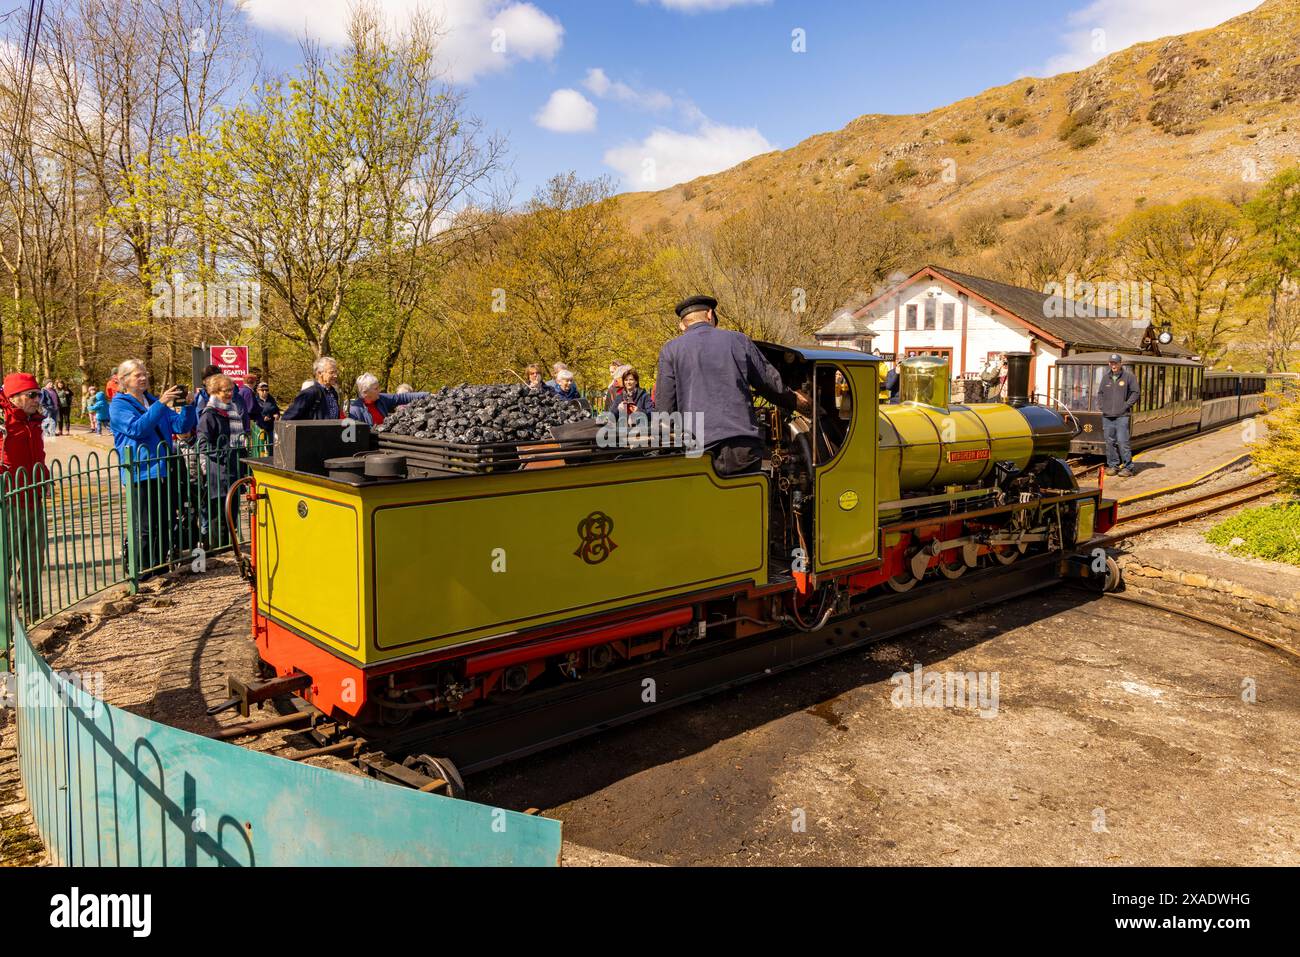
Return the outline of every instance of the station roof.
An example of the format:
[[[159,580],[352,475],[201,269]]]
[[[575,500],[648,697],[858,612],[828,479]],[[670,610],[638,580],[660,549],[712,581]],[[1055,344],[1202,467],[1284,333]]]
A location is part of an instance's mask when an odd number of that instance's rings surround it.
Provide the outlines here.
[[[1014,323],[1023,326],[1040,338],[1060,348],[1115,351],[1130,353],[1140,348],[1150,324],[1137,328],[1131,319],[1114,315],[1090,305],[1063,300],[1056,302],[1050,294],[936,266],[928,265],[854,312],[855,318],[869,319],[879,305],[899,290],[925,278],[945,281]],[[1161,352],[1191,355],[1178,346],[1159,346]],[[1075,315],[1054,315],[1061,310]],[[1095,318],[1088,317],[1089,312],[1098,313]]]

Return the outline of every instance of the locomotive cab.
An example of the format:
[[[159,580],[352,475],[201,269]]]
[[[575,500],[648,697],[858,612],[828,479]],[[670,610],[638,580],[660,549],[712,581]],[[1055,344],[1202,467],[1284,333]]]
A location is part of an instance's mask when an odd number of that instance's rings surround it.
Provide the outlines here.
[[[875,420],[877,416],[880,357],[849,350],[759,345],[787,384],[811,397],[811,415],[767,409],[768,468],[773,480],[773,559],[798,571],[821,573],[868,562],[878,557]]]

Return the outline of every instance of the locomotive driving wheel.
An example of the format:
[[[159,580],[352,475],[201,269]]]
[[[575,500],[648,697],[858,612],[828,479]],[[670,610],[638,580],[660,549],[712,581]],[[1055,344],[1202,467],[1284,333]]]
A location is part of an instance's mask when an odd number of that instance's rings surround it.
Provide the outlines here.
[[[939,572],[944,578],[952,580],[959,578],[967,572],[967,566],[963,559],[959,557],[955,562],[946,562],[940,561],[937,566]]]
[[[886,583],[891,590],[897,593],[904,593],[913,589],[922,579],[913,573],[913,559],[920,553],[920,549],[908,549],[905,554],[905,559],[903,563],[904,571],[892,578],[888,579]]]
[[[996,562],[1002,565],[1010,565],[1017,561],[1023,553],[1022,546],[1010,545],[1005,545],[1001,546],[994,546],[990,548],[989,554],[992,555]]]

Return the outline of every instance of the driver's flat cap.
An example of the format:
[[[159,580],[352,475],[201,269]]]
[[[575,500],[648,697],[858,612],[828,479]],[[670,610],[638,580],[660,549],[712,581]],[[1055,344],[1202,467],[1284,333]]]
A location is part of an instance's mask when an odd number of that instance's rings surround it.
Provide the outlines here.
[[[717,309],[718,302],[715,298],[702,295],[698,295],[686,299],[678,304],[675,311],[678,317],[683,319],[688,315],[696,312]]]

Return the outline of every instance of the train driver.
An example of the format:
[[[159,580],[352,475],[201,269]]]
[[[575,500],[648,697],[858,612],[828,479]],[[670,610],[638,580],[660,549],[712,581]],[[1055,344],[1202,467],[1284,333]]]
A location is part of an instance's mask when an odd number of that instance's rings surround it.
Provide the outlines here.
[[[660,352],[655,401],[658,412],[669,414],[679,413],[688,421],[698,422],[700,433],[695,439],[713,453],[714,467],[720,476],[753,473],[761,468],[763,449],[760,429],[753,410],[751,388],[780,408],[811,412],[809,397],[786,387],[779,374],[748,337],[737,331],[718,329],[717,300],[707,296],[693,296],[676,306],[681,335],[667,343]]]

